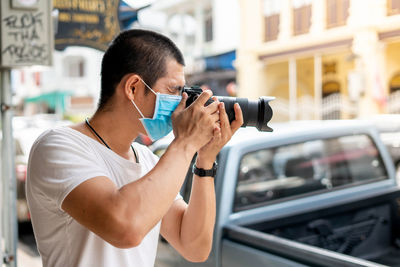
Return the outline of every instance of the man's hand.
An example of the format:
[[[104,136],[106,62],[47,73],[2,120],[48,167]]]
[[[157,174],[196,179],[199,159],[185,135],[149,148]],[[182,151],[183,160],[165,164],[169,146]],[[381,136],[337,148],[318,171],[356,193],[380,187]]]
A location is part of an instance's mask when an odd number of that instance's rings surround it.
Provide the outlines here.
[[[196,162],[196,167],[207,169],[211,169],[212,166],[219,152],[226,143],[230,140],[232,136],[240,127],[243,123],[243,115],[240,107],[238,103],[235,103],[234,107],[235,115],[235,119],[230,125],[228,116],[225,110],[225,106],[223,102],[218,102],[219,127],[215,127],[212,139],[198,151],[198,154]],[[216,103],[217,101],[213,102]]]
[[[194,152],[197,151],[211,140],[215,134],[216,123],[221,119],[218,113],[219,106],[219,102],[214,102],[207,106],[204,105],[212,95],[212,92],[208,90],[203,92],[189,107],[185,108],[186,106],[187,95],[185,92],[182,96],[182,100],[172,115],[173,132],[175,136],[175,140],[180,140],[191,146]]]
[[[205,261],[209,255],[212,247],[213,234],[216,212],[214,180],[211,178],[199,178],[195,175],[193,181],[189,203],[187,204],[182,200],[175,201],[168,212],[163,219],[161,229],[161,233],[176,250],[186,259],[190,261],[199,262]],[[192,136],[191,138],[203,138],[208,141],[199,149],[196,165],[201,168],[207,169],[211,168],[219,151],[230,139],[233,134],[243,123],[243,116],[239,105],[236,103],[234,107],[236,119],[230,125],[228,117],[225,111],[224,104],[215,99],[214,102],[207,107],[202,106],[210,95],[206,95],[204,99],[198,102],[198,108],[202,107],[206,109],[211,106],[212,113],[206,116],[212,117],[213,124],[206,131],[212,131],[210,135],[202,132],[197,136]],[[186,119],[183,115],[190,112],[184,111],[181,116]],[[179,125],[173,129],[181,130]],[[194,121],[194,123],[199,123],[199,121]],[[188,119],[192,119],[189,115]]]

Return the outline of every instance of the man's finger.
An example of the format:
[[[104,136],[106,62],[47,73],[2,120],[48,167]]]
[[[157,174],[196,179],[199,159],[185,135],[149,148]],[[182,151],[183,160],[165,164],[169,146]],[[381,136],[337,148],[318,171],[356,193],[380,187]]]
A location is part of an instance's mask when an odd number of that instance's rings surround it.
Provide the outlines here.
[[[180,111],[184,110],[186,106],[186,101],[188,97],[187,93],[184,92],[182,95],[182,98],[180,102],[176,108],[175,111],[179,112]]]
[[[220,120],[220,116],[217,112],[215,113],[210,115],[211,120],[214,122],[214,123],[219,121]]]
[[[243,125],[243,116],[242,111],[239,104],[237,103],[235,103],[234,107],[235,115],[235,119],[231,124],[231,128],[232,132],[234,132],[238,129]]]
[[[204,106],[207,101],[212,95],[212,91],[211,90],[207,90],[203,92],[202,92],[198,98],[194,101],[194,104],[202,106]]]
[[[222,131],[224,132],[228,129],[230,129],[227,127],[230,127],[229,118],[226,112],[225,107],[225,105],[222,101],[219,106],[219,112],[221,127]]]
[[[219,127],[215,127],[214,130],[213,135],[214,133],[213,138],[217,140],[221,138],[221,129]]]
[[[219,103],[221,102],[215,101],[213,102],[207,106],[206,107],[206,111],[209,113],[207,114],[212,114],[218,111]]]

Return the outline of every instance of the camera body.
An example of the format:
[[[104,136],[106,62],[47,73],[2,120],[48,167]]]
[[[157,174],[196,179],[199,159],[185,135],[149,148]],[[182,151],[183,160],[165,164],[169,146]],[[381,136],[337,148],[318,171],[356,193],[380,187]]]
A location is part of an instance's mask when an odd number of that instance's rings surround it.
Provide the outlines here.
[[[192,104],[199,96],[203,91],[200,86],[194,85],[196,86],[187,87],[185,86],[182,91],[183,94],[183,92],[187,93],[188,97],[187,101],[186,102],[186,106],[188,106]],[[206,104],[205,104],[206,106],[212,103],[213,101],[214,100],[211,99],[207,100]]]
[[[272,131],[273,129],[266,125],[272,119],[273,112],[269,104],[269,101],[273,100],[273,97],[260,97],[258,101],[250,100],[246,98],[226,97],[220,96],[216,96],[220,102],[224,102],[226,111],[230,122],[231,122],[235,119],[234,106],[235,102],[239,104],[242,110],[244,123],[243,123],[242,127],[250,126],[254,126],[260,131]],[[199,96],[203,91],[199,86],[186,87],[186,85],[182,91],[188,94],[188,98],[186,102],[186,106],[191,105]],[[213,102],[211,98],[206,101],[206,106]]]

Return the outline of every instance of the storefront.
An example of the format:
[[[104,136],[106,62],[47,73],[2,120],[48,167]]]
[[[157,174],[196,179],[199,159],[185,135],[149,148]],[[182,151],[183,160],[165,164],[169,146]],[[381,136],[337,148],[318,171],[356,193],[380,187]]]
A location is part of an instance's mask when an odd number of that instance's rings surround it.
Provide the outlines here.
[[[231,87],[236,85],[236,71],[234,67],[234,62],[236,58],[236,51],[231,51],[222,54],[206,57],[204,59],[198,60],[198,64],[202,66],[199,70],[188,75],[187,80],[187,85],[198,85],[204,88],[213,90],[214,95],[226,96],[230,95],[232,96],[237,95]]]

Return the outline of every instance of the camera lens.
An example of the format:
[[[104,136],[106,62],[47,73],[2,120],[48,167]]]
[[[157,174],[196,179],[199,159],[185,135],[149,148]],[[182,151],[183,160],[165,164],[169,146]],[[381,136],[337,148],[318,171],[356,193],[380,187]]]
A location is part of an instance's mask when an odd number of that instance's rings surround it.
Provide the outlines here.
[[[274,99],[274,97],[260,97],[258,101],[256,100],[249,100],[246,98],[224,97],[218,96],[217,97],[220,102],[224,102],[226,111],[230,122],[232,122],[235,118],[234,108],[234,104],[237,103],[240,105],[242,111],[244,123],[243,123],[242,127],[250,126],[254,126],[260,131],[274,131],[266,124],[272,119],[273,112],[268,102]]]
[[[268,102],[276,98],[272,97],[260,97],[258,101],[256,100],[249,100],[246,98],[240,98],[230,97],[216,96],[220,102],[224,102],[226,112],[231,123],[235,119],[234,104],[237,103],[240,105],[242,111],[244,123],[243,123],[242,127],[251,126],[256,127],[260,131],[274,131],[266,124],[272,119],[273,112]],[[186,101],[186,106],[188,106],[194,102],[202,92],[201,88],[197,86],[190,87],[184,87],[183,92],[188,93],[188,98]],[[212,103],[214,101],[210,98],[205,104],[206,106]]]

